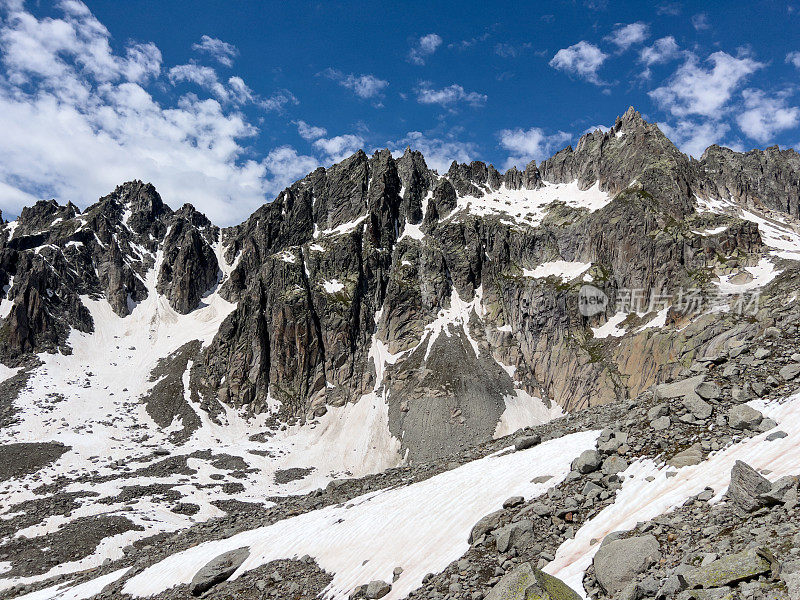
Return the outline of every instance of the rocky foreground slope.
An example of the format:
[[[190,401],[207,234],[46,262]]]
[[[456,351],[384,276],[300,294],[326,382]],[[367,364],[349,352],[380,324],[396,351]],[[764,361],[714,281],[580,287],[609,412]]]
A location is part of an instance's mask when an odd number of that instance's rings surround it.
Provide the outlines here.
[[[84,210],[41,201],[0,229],[0,598],[181,598],[203,594],[215,598],[518,598],[533,597],[652,598],[800,598],[800,538],[796,537],[800,437],[798,268],[800,260],[800,155],[776,148],[742,154],[711,146],[699,161],[683,156],[659,130],[630,108],[607,132],[597,130],[544,162],[502,173],[482,163],[453,164],[445,175],[428,169],[420,152],[357,154],[336,165],[312,172],[237,226],[220,230],[189,205],[172,211],[149,183],[129,182]]]

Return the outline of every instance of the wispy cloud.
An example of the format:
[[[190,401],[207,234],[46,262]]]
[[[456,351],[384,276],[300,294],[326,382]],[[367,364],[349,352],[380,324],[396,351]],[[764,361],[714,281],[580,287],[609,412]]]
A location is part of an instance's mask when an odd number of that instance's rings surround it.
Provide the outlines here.
[[[194,64],[184,64],[170,68],[167,75],[170,82],[174,85],[184,82],[192,83],[208,91],[221,102],[241,106],[249,104],[260,107],[268,111],[277,111],[289,104],[297,104],[298,100],[289,90],[279,90],[266,99],[255,93],[244,81],[241,77],[235,76],[229,77],[226,83],[221,82],[216,71],[212,67]]]
[[[298,128],[298,132],[301,137],[307,140],[314,140],[322,137],[326,135],[327,131],[325,128],[311,125],[302,120],[297,120],[296,124]]]
[[[424,65],[428,57],[435,53],[443,42],[442,38],[436,33],[430,33],[420,37],[419,39],[415,41],[408,54],[408,61],[417,65]]]
[[[692,25],[696,31],[700,31],[710,29],[711,26],[709,22],[708,15],[705,13],[699,13],[691,16],[691,21]]]
[[[649,26],[642,22],[637,22],[626,25],[619,24],[610,35],[604,39],[610,41],[618,47],[620,51],[625,51],[633,45],[641,43],[649,37]]]
[[[341,86],[351,90],[359,97],[365,99],[372,99],[381,97],[385,88],[389,85],[388,81],[380,79],[371,74],[346,74],[334,68],[327,68],[321,74],[330,79],[339,83]]]
[[[800,70],[800,51],[795,51],[787,54],[785,61],[786,63],[791,64]]]
[[[573,45],[558,51],[548,64],[553,68],[564,71],[598,85],[604,85],[599,79],[597,72],[608,56],[592,43],[585,41],[581,41]]]
[[[216,38],[211,37],[207,35],[202,35],[200,42],[192,45],[192,49],[210,55],[221,64],[227,67],[232,67],[234,60],[239,54],[239,50],[233,45]]]
[[[422,82],[417,90],[417,99],[420,104],[438,104],[442,106],[450,106],[461,103],[465,103],[473,106],[479,106],[484,104],[488,98],[485,94],[481,94],[476,92],[467,92],[461,85],[453,84],[443,88],[437,89],[432,88],[430,82]]]

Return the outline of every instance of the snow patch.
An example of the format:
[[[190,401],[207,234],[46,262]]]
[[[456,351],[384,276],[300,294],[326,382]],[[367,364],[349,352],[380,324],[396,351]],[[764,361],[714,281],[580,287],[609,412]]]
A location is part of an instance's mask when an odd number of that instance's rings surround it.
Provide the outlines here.
[[[333,294],[339,292],[343,290],[345,286],[340,282],[336,278],[331,280],[327,280],[322,282],[323,287],[328,294]]]
[[[575,262],[557,260],[543,263],[532,269],[523,269],[523,276],[537,278],[545,278],[550,276],[554,276],[566,281],[570,281],[580,276],[591,267],[591,263]]]
[[[611,316],[601,327],[591,327],[595,338],[602,339],[609,337],[620,337],[626,335],[626,330],[622,328],[618,327],[628,316],[629,314],[621,311]]]
[[[778,276],[782,271],[776,269],[770,260],[766,258],[761,258],[757,266],[745,267],[743,270],[753,278],[749,281],[744,283],[735,283],[732,281],[737,275],[721,276],[719,282],[714,282],[718,287],[720,292],[726,294],[737,294],[765,286]]]
[[[18,600],[85,600],[102,592],[102,590],[110,584],[122,578],[132,567],[127,567],[99,577],[79,585],[72,586],[68,584],[60,584],[50,587],[18,597]]]
[[[250,556],[231,578],[277,559],[309,555],[335,577],[325,592],[327,599],[344,600],[357,585],[378,579],[392,581],[392,571],[400,565],[404,570],[385,599],[398,600],[420,586],[425,573],[442,571],[469,548],[468,535],[477,520],[500,507],[506,498],[515,494],[530,499],[563,481],[569,471],[572,459],[582,451],[594,447],[599,431],[588,431],[551,440],[528,450],[483,458],[418,483],[368,494],[354,499],[343,506],[332,506],[283,520],[272,525],[237,534],[227,539],[207,542],[176,554],[148,568],[125,583],[123,592],[138,597],[155,595],[177,585],[190,582],[195,573],[210,560],[224,552],[242,547],[250,547]],[[553,476],[545,483],[532,483],[532,479],[547,475]]]
[[[511,218],[513,223],[534,226],[539,225],[547,214],[548,207],[553,203],[559,201],[572,208],[579,209],[586,209],[593,212],[607,205],[612,199],[609,194],[600,190],[598,182],[586,190],[579,189],[577,181],[569,183],[545,183],[543,187],[533,190],[511,190],[504,186],[494,191],[486,191],[485,195],[479,198],[468,196],[458,198],[456,213],[462,209],[479,216],[487,216],[498,215]]]
[[[560,417],[564,414],[561,408],[553,402],[549,409],[540,398],[533,396],[521,389],[515,389],[515,395],[508,395],[504,397],[505,409],[496,427],[493,437],[495,439],[509,435],[523,428],[539,425]]]

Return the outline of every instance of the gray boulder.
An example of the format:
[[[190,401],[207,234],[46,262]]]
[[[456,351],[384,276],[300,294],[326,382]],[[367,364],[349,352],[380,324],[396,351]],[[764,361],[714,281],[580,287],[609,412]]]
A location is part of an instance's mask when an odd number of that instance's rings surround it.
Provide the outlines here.
[[[760,412],[747,405],[743,404],[732,407],[728,413],[728,423],[730,427],[741,430],[754,429],[761,423],[763,416]]]
[[[682,402],[684,406],[695,418],[703,420],[707,419],[712,415],[713,409],[711,405],[703,400],[701,397],[694,393],[686,396]]]
[[[490,591],[484,600],[580,600],[581,596],[559,579],[543,572],[533,566],[528,561],[516,567],[505,575]]]
[[[514,442],[515,450],[518,451],[524,450],[535,446],[541,444],[541,435],[535,434],[530,436],[526,436],[518,439]]]
[[[631,582],[638,574],[642,573],[661,558],[660,546],[657,539],[652,535],[617,539],[610,542],[604,541],[595,555],[593,561],[596,578],[603,589],[610,595],[617,594]]]
[[[370,600],[382,598],[388,594],[391,590],[392,585],[380,580],[375,580],[366,585],[365,597]]]
[[[605,460],[602,465],[602,471],[604,475],[615,475],[624,471],[628,468],[628,464],[626,460],[620,456],[616,455],[612,455]]]
[[[670,466],[677,468],[699,464],[703,458],[702,450],[700,444],[696,444],[677,454],[666,463]]]
[[[468,540],[471,544],[476,542],[484,535],[497,527],[503,514],[504,514],[502,510],[498,510],[483,517],[473,526]]]
[[[731,481],[727,493],[732,502],[744,511],[751,512],[763,506],[765,502],[761,497],[772,489],[772,484],[754,469],[745,463],[737,460],[731,472]]]
[[[759,498],[770,504],[783,504],[787,502],[787,499],[795,499],[798,486],[798,478],[793,476],[785,476],[772,483],[770,490],[762,494]]]
[[[495,531],[494,536],[498,552],[504,553],[513,548],[522,549],[532,540],[534,531],[532,522],[528,520],[521,521],[512,523]]]
[[[198,596],[218,584],[226,580],[242,565],[249,555],[249,548],[245,547],[227,552],[218,556],[209,562],[197,572],[190,583],[190,591],[193,595]]]
[[[657,431],[661,431],[669,428],[671,424],[670,416],[661,416],[651,421],[650,425],[653,429]]]
[[[712,382],[703,382],[695,388],[695,393],[704,399],[711,400],[719,398],[721,394],[721,390],[719,386]]]
[[[576,471],[582,474],[587,474],[598,470],[602,463],[602,455],[596,449],[589,449],[581,453],[572,463],[572,470]]]
[[[770,572],[775,561],[770,552],[763,548],[755,548],[721,558],[706,565],[698,567],[686,573],[684,577],[689,587],[706,589],[717,588],[749,579],[758,575]]]
[[[698,376],[675,382],[666,384],[660,384],[654,387],[654,395],[656,399],[670,399],[682,397],[694,393],[698,386],[702,384],[704,376]]]
[[[781,378],[787,381],[795,380],[800,374],[800,363],[793,363],[783,367],[779,370],[779,374]]]

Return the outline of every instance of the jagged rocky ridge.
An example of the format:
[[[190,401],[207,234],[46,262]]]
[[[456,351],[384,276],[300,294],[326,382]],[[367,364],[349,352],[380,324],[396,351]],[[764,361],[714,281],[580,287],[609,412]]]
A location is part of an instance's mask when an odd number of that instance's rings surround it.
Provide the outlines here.
[[[0,326],[0,358],[11,366],[38,351],[68,351],[69,330],[91,331],[93,324],[80,296],[105,297],[118,315],[125,316],[148,294],[144,279],[155,266],[158,290],[177,313],[190,313],[213,288],[236,305],[210,345],[192,357],[191,394],[212,416],[231,406],[257,414],[279,405],[279,420],[313,418],[371,392],[387,393],[390,428],[412,460],[444,455],[492,437],[507,399],[520,391],[567,410],[628,398],[673,375],[722,330],[712,318],[693,323],[673,307],[668,316],[669,330],[648,328],[624,337],[596,338],[591,331],[613,315],[583,316],[578,311],[577,292],[589,280],[614,302],[623,289],[643,289],[645,306],[652,290],[714,286],[709,281],[756,263],[765,246],[756,223],[733,216],[699,212],[697,198],[728,199],[739,204],[800,216],[800,156],[773,148],[743,154],[712,146],[698,162],[685,156],[656,128],[631,108],[606,132],[596,131],[542,163],[500,174],[492,165],[454,163],[443,176],[427,168],[423,155],[409,149],[397,160],[386,149],[369,157],[361,151],[328,169],[319,168],[264,205],[241,225],[220,230],[189,205],[173,212],[150,184],[128,182],[84,211],[44,201],[24,210],[17,221],[0,229],[0,289],[5,291]],[[473,208],[498,194],[546,192],[561,183],[605,197],[600,206],[583,207],[560,199],[525,214]],[[583,278],[531,277],[525,273],[554,261],[590,264]],[[375,352],[396,356],[383,373],[376,373]],[[629,318],[630,331],[653,318],[653,314]],[[221,260],[232,268],[223,279]]]

